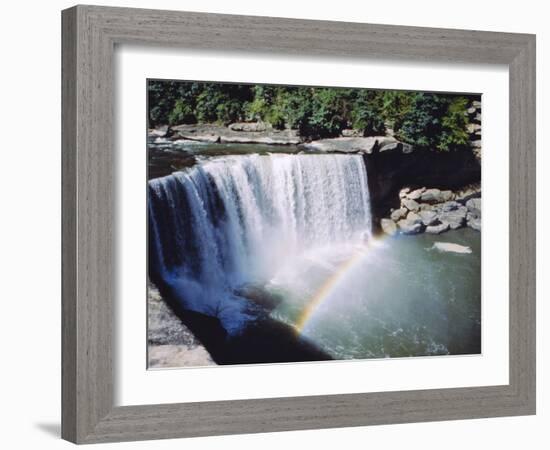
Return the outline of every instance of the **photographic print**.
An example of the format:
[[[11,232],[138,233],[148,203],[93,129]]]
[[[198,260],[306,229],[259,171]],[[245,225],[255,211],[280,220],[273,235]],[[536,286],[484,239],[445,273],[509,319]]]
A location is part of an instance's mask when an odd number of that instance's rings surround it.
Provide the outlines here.
[[[237,364],[280,363],[481,354],[481,94],[443,93],[334,87],[298,86],[149,79],[147,83],[147,195],[148,223],[147,338],[148,369]]]

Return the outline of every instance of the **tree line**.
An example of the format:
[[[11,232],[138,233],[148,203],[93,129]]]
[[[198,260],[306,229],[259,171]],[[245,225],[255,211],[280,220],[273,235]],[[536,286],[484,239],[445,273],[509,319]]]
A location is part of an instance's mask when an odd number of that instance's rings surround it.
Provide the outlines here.
[[[445,151],[462,148],[468,145],[469,135],[466,127],[469,121],[466,111],[473,100],[479,100],[479,96],[428,93],[407,91],[390,91],[353,88],[286,86],[150,80],[148,84],[148,98],[149,126],[207,123],[227,124],[243,121],[262,121],[277,129],[296,129],[306,140],[340,136],[344,129],[353,129],[364,136],[385,134],[390,127],[397,138],[414,146]]]

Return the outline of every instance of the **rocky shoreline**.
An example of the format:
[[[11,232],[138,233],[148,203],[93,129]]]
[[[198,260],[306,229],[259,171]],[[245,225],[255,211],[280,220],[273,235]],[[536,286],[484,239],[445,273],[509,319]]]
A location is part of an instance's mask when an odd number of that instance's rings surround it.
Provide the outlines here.
[[[319,152],[361,153],[370,154],[374,152],[397,151],[407,155],[415,150],[412,145],[401,142],[395,138],[392,131],[388,129],[388,134],[383,136],[361,136],[357,130],[349,129],[344,129],[339,137],[308,140],[299,135],[296,129],[275,129],[269,124],[261,122],[239,122],[230,124],[226,126],[215,124],[185,124],[173,126],[163,126],[148,130],[149,136],[174,142],[181,141],[189,141],[209,143],[236,144],[258,144],[292,146],[298,146],[300,150]],[[472,152],[479,162],[481,155],[481,102],[473,101],[465,112],[468,122],[466,128],[468,133],[469,143]]]
[[[180,125],[171,127],[165,126],[155,129],[149,130],[149,135],[162,139],[168,139],[174,142],[183,140],[208,143],[235,144],[255,144],[278,145],[297,145],[303,142],[298,135],[296,130],[277,130],[267,126],[260,122],[253,122],[251,123],[234,123],[226,127],[221,125],[211,124],[204,124]]]
[[[165,301],[154,284],[149,281],[147,290],[148,326],[148,368],[169,368],[187,366],[208,366],[216,364],[204,346],[172,310]]]
[[[390,216],[380,219],[380,227],[384,233],[390,235],[403,234],[408,235],[421,233],[438,234],[451,230],[455,230],[466,226],[481,232],[481,190],[476,186],[457,192],[423,187],[413,190],[408,187],[402,189],[399,194],[400,202],[400,208],[390,210]]]

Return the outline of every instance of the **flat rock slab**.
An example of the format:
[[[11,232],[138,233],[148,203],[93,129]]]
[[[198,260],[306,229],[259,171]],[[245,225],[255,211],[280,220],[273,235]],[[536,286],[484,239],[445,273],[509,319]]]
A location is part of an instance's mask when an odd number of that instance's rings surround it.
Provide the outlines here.
[[[368,154],[372,153],[376,149],[380,149],[390,144],[395,144],[399,142],[392,137],[382,136],[373,136],[369,137],[341,137],[325,139],[322,139],[301,145],[307,150],[322,152],[329,152],[352,153],[364,152]]]
[[[297,130],[283,130],[263,129],[258,126],[253,127],[257,131],[244,131],[246,127],[242,124],[233,124],[233,129],[228,127],[208,124],[197,124],[195,125],[180,125],[172,128],[177,138],[212,143],[218,143],[260,144],[281,145],[297,145],[301,142],[301,138],[297,134]],[[248,124],[252,129],[252,124]]]
[[[449,252],[463,254],[471,254],[472,252],[471,247],[463,246],[458,244],[445,242],[435,242],[432,248],[442,252]]]

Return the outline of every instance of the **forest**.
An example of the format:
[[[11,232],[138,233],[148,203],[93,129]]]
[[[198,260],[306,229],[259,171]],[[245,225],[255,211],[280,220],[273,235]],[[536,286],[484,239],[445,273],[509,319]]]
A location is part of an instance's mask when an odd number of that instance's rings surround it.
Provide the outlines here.
[[[235,122],[263,122],[276,129],[294,128],[303,137],[308,140],[340,136],[343,130],[353,130],[362,136],[393,134],[397,139],[420,148],[443,151],[455,150],[467,147],[469,142],[467,110],[473,100],[480,100],[480,95],[429,93],[421,92],[356,88],[288,86],[154,80],[148,80],[148,95],[149,127],[202,123],[214,123],[225,126]]]

